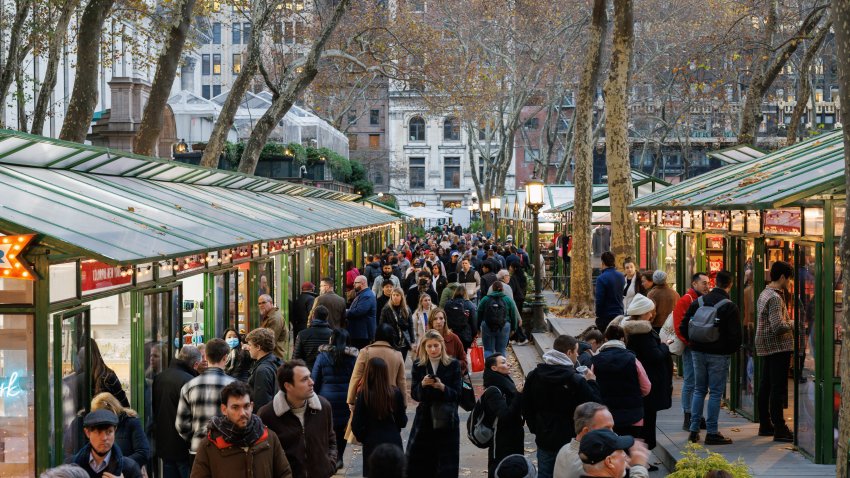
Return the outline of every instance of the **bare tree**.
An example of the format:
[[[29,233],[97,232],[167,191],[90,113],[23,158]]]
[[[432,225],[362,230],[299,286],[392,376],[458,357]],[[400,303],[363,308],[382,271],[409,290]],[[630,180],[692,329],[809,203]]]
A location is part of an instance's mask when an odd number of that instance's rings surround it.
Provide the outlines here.
[[[786,141],[788,145],[792,145],[797,141],[799,125],[802,118],[806,111],[811,90],[811,68],[814,60],[832,26],[832,19],[830,18],[822,24],[814,35],[800,63],[798,71],[799,80],[796,98],[796,102],[786,134]],[[812,108],[817,108],[813,101]]]
[[[313,43],[306,57],[290,63],[277,82],[272,81],[267,72],[263,71],[263,75],[267,85],[272,92],[273,97],[272,104],[254,126],[246,145],[237,170],[247,174],[253,174],[256,168],[260,153],[272,131],[288,111],[297,99],[317,75],[319,62],[327,43],[343,16],[350,0],[339,0],[334,8],[332,15],[323,26],[320,33]]]
[[[163,49],[158,60],[149,98],[144,110],[142,121],[133,142],[133,151],[138,154],[152,155],[161,131],[163,123],[163,114],[177,70],[192,21],[195,4],[195,0],[180,0],[173,5],[174,10],[171,14],[175,17],[171,24],[170,30]]]
[[[606,8],[606,0],[594,0],[592,10],[588,41],[583,64],[575,112],[575,169],[573,173],[573,180],[575,184],[575,197],[573,219],[573,243],[571,267],[569,313],[573,316],[595,317],[593,306],[591,254],[592,183],[593,169],[593,150],[596,142],[593,138],[593,104],[601,70],[603,46],[607,34],[608,22]]]
[[[15,15],[9,33],[9,45],[6,55],[6,63],[0,66],[0,104],[4,103],[9,93],[9,90],[13,82],[25,54],[21,54],[23,47],[25,32],[25,24],[30,15],[31,2],[28,0],[17,0],[15,3]],[[5,108],[0,108],[0,126],[5,126]]]
[[[32,120],[31,133],[37,135],[42,135],[44,124],[47,117],[50,106],[51,97],[54,91],[57,81],[58,68],[62,53],[62,48],[66,40],[70,21],[80,3],[79,0],[62,0],[59,15],[54,26],[49,33],[48,56],[46,72],[40,84]]]
[[[81,143],[85,140],[94,112],[97,103],[98,93],[98,67],[103,24],[113,7],[114,0],[90,0],[84,11],[80,22],[77,42],[80,47],[77,53],[77,63],[75,81],[64,122],[60,134],[60,139]]]

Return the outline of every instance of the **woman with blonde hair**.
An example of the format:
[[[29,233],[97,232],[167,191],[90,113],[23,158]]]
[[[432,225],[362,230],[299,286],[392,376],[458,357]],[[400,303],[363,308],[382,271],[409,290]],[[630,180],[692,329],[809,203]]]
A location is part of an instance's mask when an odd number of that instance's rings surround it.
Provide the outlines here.
[[[395,287],[392,291],[388,302],[379,313],[378,325],[386,323],[393,327],[395,333],[396,341],[393,345],[395,349],[401,352],[403,359],[406,360],[407,354],[411,348],[413,343],[413,327],[410,309],[407,304],[404,292],[400,287]]]
[[[151,454],[151,446],[146,436],[141,422],[136,411],[122,405],[118,399],[110,393],[104,391],[93,398],[91,404],[91,411],[102,410],[108,410],[112,412],[118,417],[119,421],[115,434],[114,444],[119,447],[124,457],[129,458],[136,462],[140,468],[147,464]]]
[[[419,297],[418,306],[413,313],[412,318],[414,335],[413,336],[413,346],[414,362],[419,354],[419,345],[426,331],[429,330],[428,322],[430,316],[437,307],[432,301],[431,295],[423,292]]]
[[[418,404],[407,446],[408,466],[408,478],[426,477],[457,478],[459,471],[459,454],[460,440],[458,406],[461,390],[461,375],[459,362],[448,355],[443,337],[435,330],[429,330],[423,335],[412,371],[411,396]]]
[[[445,310],[438,307],[431,312],[428,324],[429,329],[436,330],[443,337],[446,347],[446,353],[460,362],[461,371],[462,375],[466,375],[468,366],[467,362],[466,353],[460,338],[449,328],[447,321],[447,315]]]

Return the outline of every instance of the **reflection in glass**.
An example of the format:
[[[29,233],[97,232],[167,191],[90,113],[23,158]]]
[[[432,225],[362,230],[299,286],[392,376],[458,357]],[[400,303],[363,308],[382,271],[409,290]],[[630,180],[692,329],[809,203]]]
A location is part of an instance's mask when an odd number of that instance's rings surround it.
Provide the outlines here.
[[[797,341],[797,362],[799,383],[797,391],[797,418],[796,425],[798,446],[809,453],[814,454],[815,450],[815,432],[816,428],[815,413],[815,349],[814,336],[815,314],[815,248],[811,246],[798,246],[799,263],[797,267],[797,318],[795,322]]]
[[[755,367],[755,347],[754,342],[756,325],[755,314],[755,302],[753,272],[754,239],[741,240],[740,252],[742,256],[739,261],[740,267],[738,276],[743,278],[741,290],[742,298],[742,311],[743,341],[741,349],[741,358],[739,362],[741,382],[740,409],[747,416],[754,417],[755,411],[755,383],[754,379]]]
[[[33,339],[31,324],[33,316],[23,315],[0,315],[0,390],[4,390],[0,397],[0,477],[25,477],[34,475],[34,454],[35,450],[34,433],[34,398],[32,381],[33,373],[31,368]]]

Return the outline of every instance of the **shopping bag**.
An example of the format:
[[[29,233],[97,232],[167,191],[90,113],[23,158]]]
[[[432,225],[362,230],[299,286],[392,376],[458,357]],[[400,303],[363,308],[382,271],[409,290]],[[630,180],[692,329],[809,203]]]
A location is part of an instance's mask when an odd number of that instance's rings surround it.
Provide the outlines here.
[[[484,352],[483,348],[474,342],[470,348],[470,357],[472,369],[472,373],[482,372],[484,369]]]

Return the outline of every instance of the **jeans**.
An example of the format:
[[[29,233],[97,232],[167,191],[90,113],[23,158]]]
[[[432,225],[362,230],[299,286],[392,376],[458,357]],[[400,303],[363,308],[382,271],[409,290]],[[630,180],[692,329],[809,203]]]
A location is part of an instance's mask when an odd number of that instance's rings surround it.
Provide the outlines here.
[[[729,355],[720,355],[694,351],[691,351],[694,370],[695,384],[691,407],[691,417],[690,432],[698,432],[703,410],[704,401],[707,393],[709,397],[706,413],[707,434],[718,434],[718,420],[722,396],[725,391],[730,359]]]
[[[760,423],[763,428],[768,428],[772,425],[775,429],[780,430],[784,429],[785,423],[783,412],[788,393],[788,372],[792,351],[771,354],[763,357],[763,371],[760,379],[758,401]]]
[[[190,461],[188,459],[181,461],[173,461],[164,459],[162,460],[163,468],[163,478],[189,478],[191,469]]]
[[[694,389],[694,369],[693,365],[692,352],[689,347],[685,347],[682,354],[682,367],[683,383],[681,391],[681,397],[682,409],[684,413],[691,413],[691,406]]]
[[[484,349],[484,357],[487,358],[495,353],[505,355],[510,333],[510,323],[506,322],[502,329],[497,331],[492,331],[485,321],[481,325],[482,345]]]
[[[537,453],[537,458],[538,462],[537,467],[537,478],[552,478],[553,476],[556,459],[559,450],[552,451],[543,449],[538,446]]]

